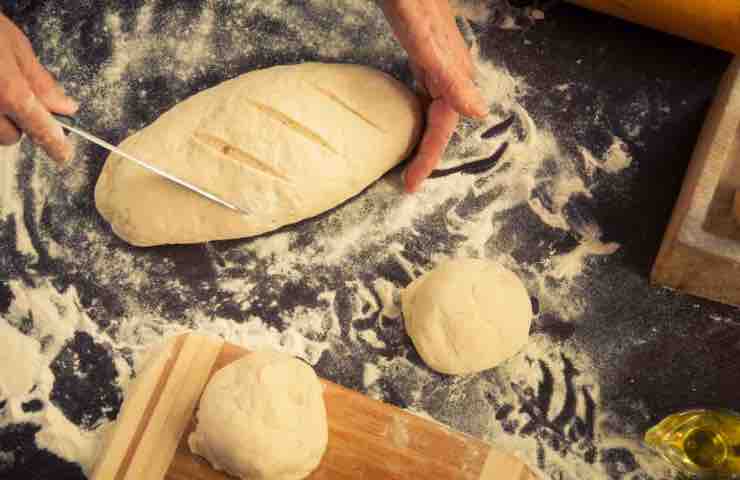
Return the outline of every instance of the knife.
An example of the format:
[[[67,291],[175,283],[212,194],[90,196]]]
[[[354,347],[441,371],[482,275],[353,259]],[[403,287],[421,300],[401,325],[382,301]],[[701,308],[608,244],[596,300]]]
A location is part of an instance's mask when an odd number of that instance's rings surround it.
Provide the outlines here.
[[[98,137],[87,132],[77,127],[75,119],[66,115],[56,114],[52,114],[63,128],[124,158],[131,161],[148,170],[223,206],[242,214],[249,215],[250,212],[221,198],[217,195],[207,191],[156,167],[140,159],[129,154]]]

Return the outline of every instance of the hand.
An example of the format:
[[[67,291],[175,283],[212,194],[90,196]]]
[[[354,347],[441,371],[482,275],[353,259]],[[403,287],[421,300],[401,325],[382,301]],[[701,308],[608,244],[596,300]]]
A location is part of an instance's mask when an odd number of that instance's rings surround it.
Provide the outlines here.
[[[0,145],[11,145],[19,141],[23,131],[54,159],[61,162],[71,157],[72,149],[59,125],[49,112],[54,112],[71,115],[77,111],[77,104],[64,93],[62,89],[49,72],[40,64],[33,51],[31,44],[23,32],[6,17],[0,13]]]
[[[404,174],[407,192],[414,192],[437,166],[456,127],[460,115],[476,117],[484,117],[488,112],[487,104],[473,81],[474,69],[470,53],[456,25],[454,15],[447,0],[381,0],[381,6],[397,38],[409,55],[411,68],[417,81],[430,98],[427,113],[426,129],[416,155]]]

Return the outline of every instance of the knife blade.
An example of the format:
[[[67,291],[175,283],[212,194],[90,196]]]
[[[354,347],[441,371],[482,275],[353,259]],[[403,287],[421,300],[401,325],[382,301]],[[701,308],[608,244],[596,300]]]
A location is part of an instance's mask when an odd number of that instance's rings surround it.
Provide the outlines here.
[[[76,121],[72,118],[64,115],[54,114],[53,116],[63,128],[124,158],[135,163],[143,168],[171,181],[225,207],[245,215],[249,215],[251,213],[236,205],[221,198],[217,195],[194,185],[144,161],[127,153],[124,151],[100,138],[76,126]]]

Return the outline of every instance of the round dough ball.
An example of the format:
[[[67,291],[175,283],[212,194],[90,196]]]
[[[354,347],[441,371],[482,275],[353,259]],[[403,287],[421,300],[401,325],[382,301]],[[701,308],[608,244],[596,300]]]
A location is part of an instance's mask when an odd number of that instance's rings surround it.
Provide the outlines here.
[[[197,414],[197,429],[189,438],[190,449],[210,462],[214,468],[244,479],[255,480],[296,480],[305,478],[318,466],[327,446],[328,428],[322,386],[312,368],[302,361],[285,354],[273,352],[256,352],[232,363],[218,371],[209,382],[203,394]]]
[[[476,259],[459,259],[446,262],[412,282],[402,293],[402,306],[406,329],[422,359],[434,370],[449,374],[468,374],[495,367],[519,351],[527,343],[532,315],[532,308],[530,298],[523,284],[516,274],[494,262]]]

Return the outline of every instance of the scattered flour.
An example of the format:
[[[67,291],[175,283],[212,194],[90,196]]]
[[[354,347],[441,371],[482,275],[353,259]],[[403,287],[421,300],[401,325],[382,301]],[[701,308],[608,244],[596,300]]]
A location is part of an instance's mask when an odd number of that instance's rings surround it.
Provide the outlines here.
[[[613,137],[613,142],[607,151],[604,163],[604,168],[611,173],[617,173],[629,167],[632,163],[632,157],[628,147],[623,140],[617,137]]]
[[[492,26],[504,30],[520,30],[546,18],[546,14],[542,9],[533,7],[515,8],[506,0],[451,0],[451,5],[456,15],[461,16],[471,22],[483,27]]]
[[[545,12],[539,9],[535,8],[529,10],[529,17],[533,20],[544,20],[545,18]]]
[[[452,0],[450,3],[457,16],[462,16],[472,22],[485,24],[491,17],[491,6],[486,2],[458,0]]]
[[[714,322],[722,324],[727,324],[731,325],[740,326],[740,325],[734,318],[730,317],[725,317],[717,314],[713,314],[709,316],[709,318],[712,322]]]
[[[368,330],[364,330],[359,332],[358,336],[367,343],[374,348],[378,349],[382,349],[386,348],[386,343],[379,339],[375,330],[370,329]]]
[[[5,339],[5,346],[0,353],[0,365],[12,365],[16,363],[25,366],[27,370],[18,376],[15,371],[8,369],[0,371],[0,397],[9,399],[4,409],[12,418],[19,417],[22,411],[21,406],[36,384],[45,380],[42,376],[42,361],[39,342],[33,338],[23,335],[16,329],[5,323],[0,323],[0,338]]]
[[[363,384],[366,389],[368,389],[377,383],[378,379],[381,378],[381,372],[377,366],[371,363],[367,363],[364,365],[363,380]]]
[[[20,146],[16,145],[9,147],[4,147],[0,146],[0,207],[4,215],[19,219],[23,218],[24,205],[18,201],[18,192],[15,183],[18,173],[17,169],[19,165],[18,159]],[[15,234],[16,249],[21,252],[34,252],[27,229],[23,223],[19,222],[16,226],[16,236]]]
[[[613,136],[611,144],[601,159],[597,159],[592,152],[583,146],[579,146],[578,149],[586,164],[588,171],[592,171],[595,169],[600,169],[612,174],[619,173],[632,165],[632,157],[629,148],[621,138]]]
[[[63,458],[72,459],[80,464],[85,472],[89,473],[94,463],[105,423],[99,423],[93,431],[88,431],[71,422],[50,399],[55,377],[49,366],[67,342],[79,331],[86,332],[98,340],[110,343],[110,339],[100,333],[81,308],[74,289],[61,294],[45,281],[33,288],[11,280],[10,289],[15,299],[5,317],[0,319],[0,336],[4,344],[0,358],[5,369],[0,370],[0,398],[7,402],[0,414],[0,428],[15,423],[35,423],[41,428],[36,435],[37,445],[54,453]],[[130,367],[121,357],[117,357],[114,362],[119,378],[125,383],[130,375]],[[22,405],[32,401],[40,401],[43,407],[37,411],[26,411]]]
[[[503,422],[489,424],[488,434],[491,442],[504,450],[511,450],[537,470],[543,478],[561,478],[554,475],[554,471],[567,472],[567,478],[580,479],[605,478],[602,464],[578,461],[574,462],[573,457],[597,455],[595,446],[608,451],[628,451],[634,454],[642,471],[657,479],[674,478],[674,471],[656,456],[641,448],[639,437],[616,437],[610,424],[614,421],[608,412],[595,413],[596,403],[599,396],[598,385],[590,381],[584,369],[591,361],[573,348],[568,348],[568,357],[563,356],[563,352],[554,350],[547,340],[541,336],[534,336],[523,353],[507,362],[498,372],[497,382],[509,382],[522,401],[522,408],[530,412],[529,417],[538,419],[527,434],[514,437],[508,436],[506,430],[521,419],[506,409],[498,409],[496,415],[505,418]],[[532,457],[535,452],[544,448],[554,449],[560,455],[547,455],[547,466]],[[548,390],[542,387],[548,385],[565,385],[565,388]],[[492,387],[483,382],[477,386],[484,392]],[[546,402],[536,402],[536,396],[546,396]],[[624,475],[634,471],[635,465],[629,465]],[[545,363],[546,358],[552,361]]]

